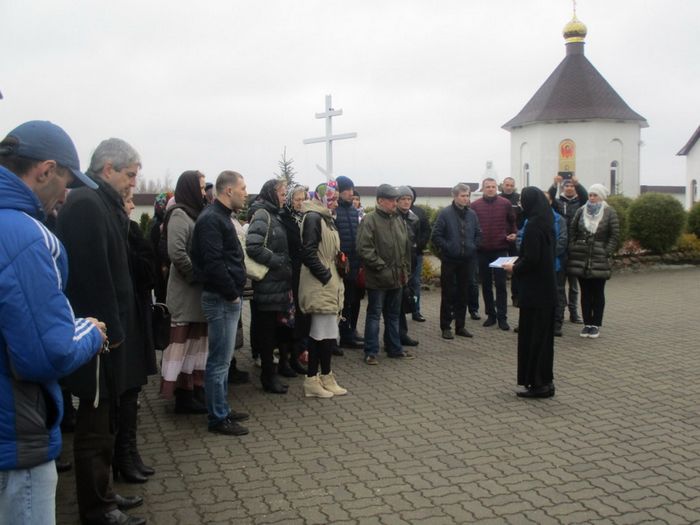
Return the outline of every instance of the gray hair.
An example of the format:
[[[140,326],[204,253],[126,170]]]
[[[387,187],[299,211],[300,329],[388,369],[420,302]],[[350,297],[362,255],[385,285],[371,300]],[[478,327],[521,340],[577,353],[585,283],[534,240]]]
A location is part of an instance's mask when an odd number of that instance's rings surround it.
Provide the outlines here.
[[[97,147],[92,155],[87,174],[93,177],[100,175],[105,165],[109,163],[116,171],[120,171],[134,164],[141,166],[140,156],[133,147],[122,139],[115,138],[111,138],[102,141]]]
[[[216,193],[219,194],[223,192],[226,188],[230,186],[234,186],[242,176],[240,173],[233,171],[227,170],[220,173],[216,180],[215,185]]]
[[[459,183],[453,187],[452,190],[452,195],[453,197],[457,197],[460,193],[466,192],[471,195],[471,189],[469,185],[465,183]]]

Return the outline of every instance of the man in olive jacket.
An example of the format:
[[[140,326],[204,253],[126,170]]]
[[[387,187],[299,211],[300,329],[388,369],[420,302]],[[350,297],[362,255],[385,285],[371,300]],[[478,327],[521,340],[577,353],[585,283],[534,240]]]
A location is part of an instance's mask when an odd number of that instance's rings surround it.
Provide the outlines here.
[[[376,357],[379,351],[379,321],[383,312],[388,344],[386,350],[389,357],[412,357],[410,353],[403,351],[399,334],[399,316],[401,309],[401,288],[405,285],[410,274],[410,245],[405,225],[396,212],[399,193],[395,187],[383,183],[377,190],[377,208],[366,216],[360,224],[357,239],[357,251],[364,265],[368,303],[365,327],[365,363],[373,365],[379,364]]]

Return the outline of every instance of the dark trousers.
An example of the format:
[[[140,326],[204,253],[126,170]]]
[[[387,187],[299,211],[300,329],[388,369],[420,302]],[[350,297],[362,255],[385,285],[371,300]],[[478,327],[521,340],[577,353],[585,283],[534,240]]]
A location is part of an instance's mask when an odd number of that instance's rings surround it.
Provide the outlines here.
[[[343,319],[340,321],[339,326],[340,337],[342,341],[350,341],[354,339],[356,332],[357,324],[359,316],[360,306],[363,290],[358,287],[356,278],[344,279],[344,298],[342,314]]]
[[[440,318],[440,326],[441,330],[449,329],[454,318],[456,328],[461,328],[465,326],[466,314],[470,296],[470,288],[474,270],[474,260],[468,260],[456,262],[443,260],[441,263],[441,275],[440,279],[441,289]]]
[[[114,447],[113,419],[114,415],[109,401],[105,399],[101,400],[98,407],[94,408],[92,399],[81,399],[76,415],[76,422],[74,438],[74,457],[76,488],[80,516],[82,521],[94,519],[117,508],[110,472]]]
[[[471,265],[471,269],[469,278],[468,309],[471,314],[472,313],[477,314],[479,310],[479,283],[478,260],[474,259]]]
[[[516,307],[519,303],[518,288],[518,280],[517,276],[513,273],[510,277],[511,297],[512,304]],[[519,250],[513,244],[508,250],[508,256],[512,257],[519,255]]]
[[[555,322],[555,326],[561,327],[564,319],[564,312],[567,301],[565,292],[566,276],[565,271],[556,272],[557,296],[554,318]]]
[[[279,312],[260,310],[256,308],[253,310],[252,319],[255,319],[255,324],[256,328],[252,336],[254,338],[256,351],[258,350],[261,360],[262,377],[269,377],[275,374],[275,367],[273,359],[273,351],[281,345],[291,343],[292,339],[292,329],[278,324],[278,316]]]
[[[503,320],[507,320],[507,293],[506,274],[505,270],[501,269],[490,268],[489,264],[499,257],[504,257],[508,254],[507,250],[496,250],[498,251],[479,252],[478,255],[479,272],[481,280],[485,311],[488,316]],[[493,287],[495,283],[496,298],[494,303]]]
[[[604,287],[605,289],[606,279],[586,279],[580,278],[579,281],[581,293],[581,298],[582,314],[584,325],[590,325],[600,327],[602,324],[605,302]]]

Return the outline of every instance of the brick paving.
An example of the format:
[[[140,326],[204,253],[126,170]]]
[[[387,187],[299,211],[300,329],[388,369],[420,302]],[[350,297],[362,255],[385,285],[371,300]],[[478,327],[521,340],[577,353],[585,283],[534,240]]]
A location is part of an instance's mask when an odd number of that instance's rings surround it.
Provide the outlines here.
[[[556,340],[555,365],[556,398],[545,400],[525,400],[515,397],[516,334],[468,321],[474,340],[442,341],[438,328],[439,291],[423,294],[425,324],[409,322],[410,334],[421,341],[414,361],[382,359],[379,367],[363,365],[360,351],[347,349],[345,357],[333,358],[338,381],[352,394],[328,400],[302,398],[300,378],[291,380],[287,396],[263,394],[258,381],[233,389],[233,407],[250,412],[250,435],[235,439],[207,433],[204,416],[175,416],[171,404],[158,398],[156,377],[143,392],[140,414],[141,454],[158,472],[146,485],[115,484],[118,493],[145,496],[145,506],[129,512],[148,518],[150,524],[451,524],[629,524],[652,523],[687,524],[700,523],[700,267],[617,275],[608,284],[605,324],[597,341],[578,337],[580,326],[564,323],[564,337]],[[58,489],[58,524],[78,523],[73,474],[61,474]],[[238,354],[242,367],[256,374],[246,346]],[[517,310],[511,309],[511,325],[517,324]],[[67,435],[66,452],[70,458],[71,437]]]

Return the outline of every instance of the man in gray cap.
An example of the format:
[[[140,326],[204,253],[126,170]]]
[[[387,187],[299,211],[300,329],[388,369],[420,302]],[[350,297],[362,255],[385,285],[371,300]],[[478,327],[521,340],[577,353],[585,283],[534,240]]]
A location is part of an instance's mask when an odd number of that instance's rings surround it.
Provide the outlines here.
[[[0,336],[0,523],[27,524],[55,524],[55,496],[57,480],[55,461],[61,450],[61,432],[59,427],[63,414],[63,400],[57,380],[83,365],[99,352],[105,339],[105,325],[92,317],[76,318],[63,292],[68,276],[68,260],[63,246],[42,222],[65,199],[66,188],[84,185],[94,188],[95,184],[81,172],[75,146],[63,129],[47,121],[30,121],[15,128],[0,144]]]
[[[360,224],[357,240],[357,251],[364,265],[368,303],[365,327],[365,362],[370,365],[378,364],[377,357],[379,350],[379,318],[384,317],[387,351],[388,357],[403,358],[410,358],[414,356],[402,349],[399,332],[399,316],[401,309],[401,289],[407,282],[410,272],[410,246],[405,224],[397,214],[398,189],[388,184],[381,184],[377,190],[377,208],[367,215]]]
[[[415,269],[417,261],[417,246],[420,229],[420,219],[411,209],[413,201],[413,191],[407,186],[398,186],[399,197],[397,204],[397,209],[398,215],[405,224],[410,246],[410,251],[409,256],[411,272]],[[419,342],[408,335],[408,326],[405,313],[415,313],[416,303],[416,296],[411,279],[402,289],[402,310],[399,316],[399,328],[401,344],[404,346],[418,346]],[[417,284],[420,286],[420,279]]]

